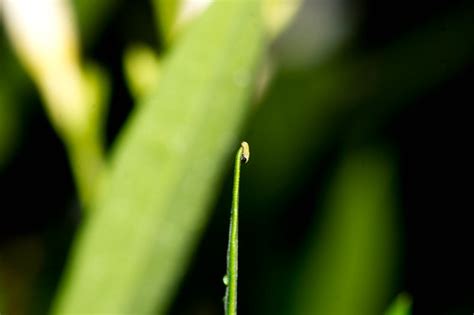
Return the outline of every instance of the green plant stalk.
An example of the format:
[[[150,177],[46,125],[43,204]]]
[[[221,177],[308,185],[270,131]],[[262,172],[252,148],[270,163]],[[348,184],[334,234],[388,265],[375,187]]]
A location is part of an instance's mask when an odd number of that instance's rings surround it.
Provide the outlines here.
[[[240,173],[241,161],[248,162],[248,157],[244,153],[244,144],[236,152],[232,203],[231,211],[227,257],[227,268],[224,282],[227,285],[224,306],[225,304],[225,315],[237,315],[237,292],[238,270],[238,213],[239,195]]]
[[[99,67],[93,64],[88,64],[84,67],[85,101],[84,106],[88,108],[87,113],[87,124],[79,128],[69,125],[61,126],[64,122],[54,119],[54,115],[49,115],[51,123],[64,143],[70,162],[71,167],[81,203],[84,209],[89,209],[92,201],[98,191],[99,183],[106,165],[105,157],[104,136],[104,122],[108,99],[109,91],[109,82],[106,73]],[[49,110],[47,114],[51,114]]]
[[[103,170],[105,166],[105,155],[103,145],[98,137],[88,137],[84,136],[76,140],[70,141],[64,139],[76,185],[79,195],[80,200],[85,209],[88,209],[98,187],[98,184]]]

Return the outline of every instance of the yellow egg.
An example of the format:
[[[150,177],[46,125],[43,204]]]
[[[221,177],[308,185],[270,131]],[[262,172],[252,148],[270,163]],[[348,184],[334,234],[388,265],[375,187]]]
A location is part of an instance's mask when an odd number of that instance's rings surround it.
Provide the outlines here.
[[[250,157],[250,153],[249,146],[247,142],[243,141],[241,144],[242,151],[241,160],[242,162],[246,163],[248,162]]]

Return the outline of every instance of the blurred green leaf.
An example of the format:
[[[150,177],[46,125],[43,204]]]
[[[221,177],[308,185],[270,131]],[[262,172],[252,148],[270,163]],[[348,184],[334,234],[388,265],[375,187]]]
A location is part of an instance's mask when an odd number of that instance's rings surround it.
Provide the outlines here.
[[[81,200],[84,204],[88,205],[94,193],[98,176],[102,169],[104,157],[101,139],[105,111],[107,83],[106,75],[96,67],[87,67],[83,70],[81,65],[78,38],[74,25],[70,22],[73,17],[73,12],[67,4],[61,5],[51,2],[30,9],[36,14],[29,15],[24,4],[15,5],[11,1],[11,5],[5,6],[6,28],[11,42],[20,61],[34,82],[42,98],[49,120],[65,144],[73,169]],[[43,29],[43,33],[52,35],[38,42],[35,31],[39,28]]]
[[[263,28],[258,1],[217,1],[196,23],[171,52],[164,65],[159,87],[136,108],[117,143],[103,190],[93,207],[93,211],[82,227],[72,255],[66,278],[59,293],[54,311],[58,314],[101,312],[114,313],[149,313],[156,310],[159,315],[166,310],[206,220],[206,211],[217,192],[217,180],[231,149],[235,147],[237,132],[247,108],[245,104],[253,87],[254,76],[263,48]]]
[[[397,223],[395,219],[394,170],[392,162],[384,152],[366,150],[359,152],[350,152],[342,163],[330,188],[326,205],[321,220],[314,225],[314,233],[309,237],[307,250],[295,286],[290,314],[375,314],[379,314],[383,309],[383,304],[390,291],[392,274],[397,251],[395,229]]]
[[[410,315],[411,313],[411,306],[412,302],[410,297],[407,294],[403,293],[399,295],[398,295],[396,299],[393,303],[385,313],[385,315]]]
[[[91,201],[97,193],[97,188],[100,184],[105,165],[104,156],[104,144],[105,132],[104,130],[108,105],[110,89],[110,83],[107,74],[102,68],[95,64],[89,63],[84,66],[83,75],[85,96],[88,113],[87,125],[85,129],[81,130],[69,137],[63,137],[67,148],[81,201],[87,209],[90,205]]]
[[[171,41],[174,34],[176,21],[179,10],[183,0],[153,0],[152,3],[154,8],[155,14],[155,19],[157,23],[157,27],[166,45],[169,45]]]

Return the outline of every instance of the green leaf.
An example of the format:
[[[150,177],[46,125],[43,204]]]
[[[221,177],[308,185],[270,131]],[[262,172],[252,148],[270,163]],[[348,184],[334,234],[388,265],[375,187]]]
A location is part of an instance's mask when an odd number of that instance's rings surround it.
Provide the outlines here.
[[[110,83],[106,72],[97,65],[90,63],[84,66],[83,71],[83,77],[85,88],[85,94],[87,113],[87,125],[84,130],[78,130],[71,136],[63,136],[70,159],[73,172],[81,201],[84,207],[89,208],[91,201],[95,197],[97,189],[100,184],[105,165],[104,156],[105,119],[108,107]]]
[[[257,1],[217,1],[182,38],[164,63],[162,75],[158,88],[135,109],[118,140],[101,194],[97,198],[90,215],[82,227],[72,253],[67,276],[61,287],[54,309],[55,314],[90,313],[126,313],[145,314],[153,312],[164,313],[204,226],[208,209],[217,192],[217,181],[236,139],[237,132],[247,109],[246,103],[253,88],[254,77],[263,48],[263,25]]]
[[[155,14],[155,18],[157,22],[157,27],[165,44],[169,44],[171,41],[175,31],[176,21],[179,10],[183,0],[153,0],[152,2]]]
[[[295,285],[294,304],[289,314],[380,314],[383,302],[388,296],[397,249],[395,232],[396,220],[394,220],[395,201],[393,182],[395,172],[389,155],[377,150],[365,150],[350,153],[340,166],[329,194],[325,213],[318,223],[319,230],[310,237],[305,258],[301,266],[301,273]]]
[[[385,313],[385,315],[410,315],[411,313],[411,306],[412,302],[410,296],[404,293],[400,293],[397,297],[393,303]]]

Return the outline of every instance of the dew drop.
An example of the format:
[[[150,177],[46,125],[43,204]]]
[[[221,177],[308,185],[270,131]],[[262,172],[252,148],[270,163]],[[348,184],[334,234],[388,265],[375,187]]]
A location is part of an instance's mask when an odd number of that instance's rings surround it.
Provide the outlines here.
[[[227,274],[223,277],[223,283],[227,286],[229,282],[229,278]]]

